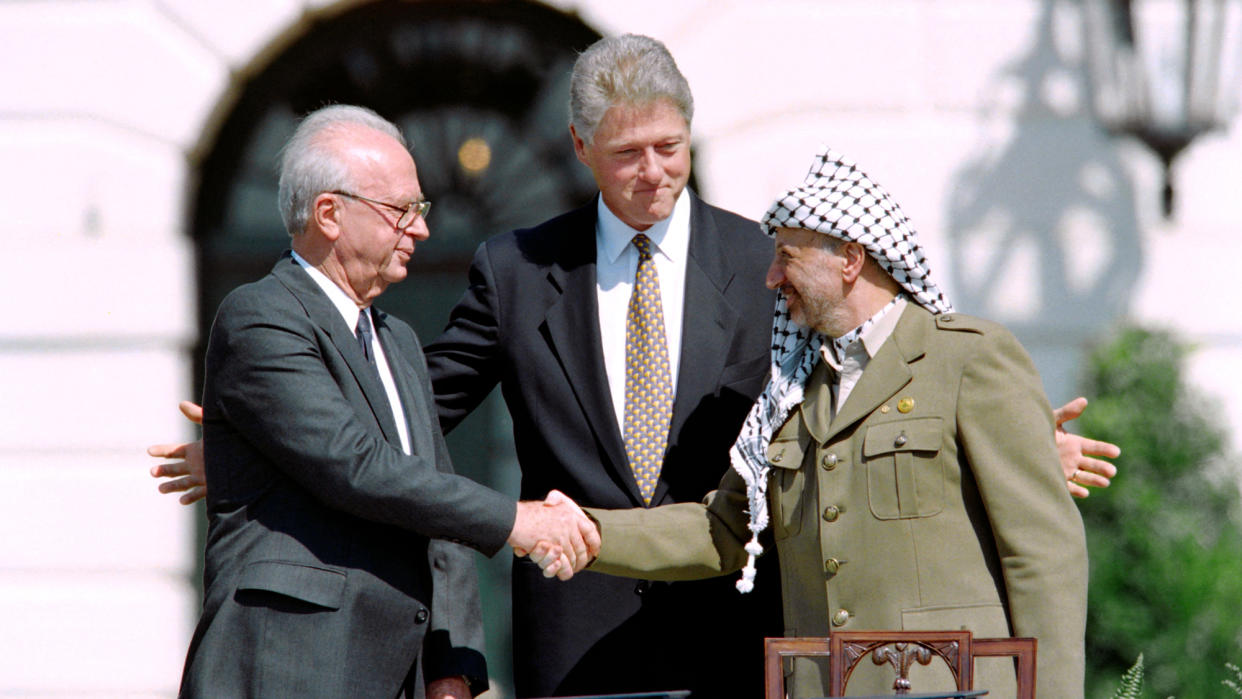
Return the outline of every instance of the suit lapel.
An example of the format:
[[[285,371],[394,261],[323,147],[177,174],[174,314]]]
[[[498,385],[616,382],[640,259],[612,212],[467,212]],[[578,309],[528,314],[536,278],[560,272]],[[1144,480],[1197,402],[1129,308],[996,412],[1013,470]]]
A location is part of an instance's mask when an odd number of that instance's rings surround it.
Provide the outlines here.
[[[641,503],[642,499],[629,465],[611,399],[611,393],[604,364],[599,323],[595,247],[596,203],[592,203],[577,212],[560,231],[562,252],[548,268],[546,278],[553,299],[546,309],[542,328],[551,350],[557,358],[576,399],[604,453],[606,465],[628,488],[636,503]]]
[[[848,427],[869,414],[910,382],[913,373],[909,365],[923,356],[929,324],[930,314],[911,302],[906,308],[893,333],[867,365],[865,370],[836,417],[828,427],[826,435],[814,435],[818,441],[826,442]],[[815,424],[824,425],[824,420],[807,421],[813,431]]]
[[[273,270],[273,274],[299,299],[311,320],[324,331],[349,368],[366,399],[370,409],[387,441],[400,447],[400,441],[384,389],[377,375],[363,356],[352,328],[347,326],[341,314],[306,271],[286,252]]]
[[[832,409],[833,397],[831,368],[820,358],[807,381],[803,401],[799,407],[803,421],[811,435],[820,442],[826,442],[832,425]]]
[[[431,434],[428,428],[431,418],[421,389],[423,375],[406,359],[416,354],[415,349],[401,346],[387,322],[389,315],[373,307],[376,329],[393,377],[401,403],[410,441],[411,454],[431,454],[435,452]],[[400,447],[399,435],[394,446]]]
[[[724,295],[734,278],[734,273],[726,258],[725,247],[704,203],[691,192],[690,239],[686,264],[679,371],[669,435],[669,448],[673,447],[686,421],[694,412],[703,396],[715,393],[728,353],[718,348],[728,348],[739,318]],[[662,478],[651,502],[659,502],[667,487]]]
[[[725,292],[733,280],[735,274],[725,258],[724,245],[702,202],[693,196],[683,309],[679,376],[670,433],[675,436],[695,408],[698,397],[714,393],[727,357],[726,351],[703,351],[703,348],[719,348],[728,344],[739,318],[726,299]]]

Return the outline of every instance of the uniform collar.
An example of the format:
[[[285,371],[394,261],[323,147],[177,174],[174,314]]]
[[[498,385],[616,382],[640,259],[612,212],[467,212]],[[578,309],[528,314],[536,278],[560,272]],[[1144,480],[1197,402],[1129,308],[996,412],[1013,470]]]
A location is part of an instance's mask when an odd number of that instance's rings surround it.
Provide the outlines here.
[[[820,349],[824,359],[835,370],[840,371],[843,362],[850,345],[860,340],[869,359],[874,357],[893,332],[908,302],[906,294],[898,294],[885,306],[859,326],[842,336],[824,344]]]

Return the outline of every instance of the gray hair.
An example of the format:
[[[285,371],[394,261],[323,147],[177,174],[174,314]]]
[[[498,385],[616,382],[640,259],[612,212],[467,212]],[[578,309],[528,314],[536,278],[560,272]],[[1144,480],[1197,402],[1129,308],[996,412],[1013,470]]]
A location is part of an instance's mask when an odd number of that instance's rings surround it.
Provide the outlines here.
[[[592,143],[595,131],[607,110],[615,104],[644,105],[663,98],[673,102],[689,127],[693,114],[693,99],[688,82],[679,70],[671,54],[662,42],[646,36],[627,34],[600,39],[579,56],[572,71],[569,102],[570,122],[578,136],[588,143]]]
[[[352,126],[366,127],[390,136],[407,148],[406,140],[396,126],[373,111],[364,107],[350,105],[330,105],[314,111],[303,118],[281,153],[278,201],[281,217],[287,231],[291,237],[304,231],[309,220],[311,204],[321,192],[350,189],[353,185],[348,168],[342,163],[337,150],[332,147],[331,137]]]

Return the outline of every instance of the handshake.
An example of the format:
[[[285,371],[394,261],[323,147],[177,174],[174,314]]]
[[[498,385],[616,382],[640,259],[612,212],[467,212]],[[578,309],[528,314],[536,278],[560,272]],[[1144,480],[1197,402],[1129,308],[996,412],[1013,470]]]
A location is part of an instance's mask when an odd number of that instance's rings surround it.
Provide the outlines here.
[[[518,556],[527,556],[543,569],[544,576],[567,580],[587,566],[599,552],[601,538],[596,523],[584,514],[575,502],[557,490],[551,490],[544,501],[521,501],[517,503],[517,517],[508,541]]]

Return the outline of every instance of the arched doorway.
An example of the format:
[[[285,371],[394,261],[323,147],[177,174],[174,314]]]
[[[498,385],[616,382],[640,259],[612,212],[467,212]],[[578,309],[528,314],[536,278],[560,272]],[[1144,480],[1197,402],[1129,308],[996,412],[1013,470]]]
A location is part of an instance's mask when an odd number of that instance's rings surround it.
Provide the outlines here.
[[[567,132],[568,74],[578,53],[600,36],[575,18],[537,3],[516,1],[400,2],[385,0],[309,16],[273,55],[242,83],[197,167],[198,185],[191,202],[192,233],[198,253],[200,343],[205,343],[216,307],[228,290],[266,274],[288,242],[276,208],[278,150],[303,114],[326,103],[353,103],[371,107],[399,125],[412,143],[423,189],[436,205],[430,216],[431,242],[419,246],[408,280],[387,290],[379,305],[411,323],[425,342],[439,333],[465,286],[467,265],[476,246],[488,237],[515,227],[531,225],[585,202],[597,192],[588,170],[576,162]],[[497,394],[448,437],[457,471],[516,495],[518,470],[513,460],[511,426]],[[492,675],[510,685],[508,558],[502,556],[479,564]],[[201,387],[201,362],[196,362],[196,387]]]

